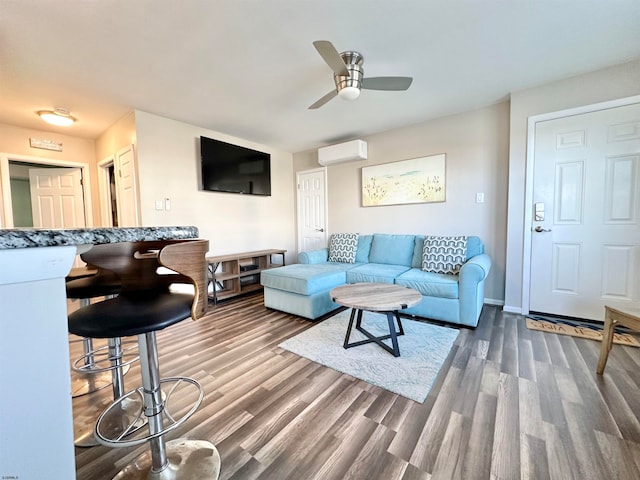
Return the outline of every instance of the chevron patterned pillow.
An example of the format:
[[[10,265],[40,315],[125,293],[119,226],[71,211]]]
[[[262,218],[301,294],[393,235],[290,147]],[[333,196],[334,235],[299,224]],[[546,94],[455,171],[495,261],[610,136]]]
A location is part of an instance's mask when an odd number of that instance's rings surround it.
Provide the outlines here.
[[[359,233],[339,233],[337,234],[332,234],[330,239],[329,250],[329,256],[328,261],[332,262],[355,263],[355,259],[357,250]]]
[[[434,273],[449,274],[458,274],[462,266],[466,260],[467,246],[467,236],[426,236],[424,241],[422,263],[422,270]]]

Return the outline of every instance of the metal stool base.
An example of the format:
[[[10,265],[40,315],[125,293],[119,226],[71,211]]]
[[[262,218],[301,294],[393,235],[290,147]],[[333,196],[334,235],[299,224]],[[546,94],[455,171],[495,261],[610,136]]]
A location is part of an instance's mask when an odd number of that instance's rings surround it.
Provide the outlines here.
[[[209,441],[177,439],[166,442],[167,457],[169,462],[165,469],[158,473],[151,472],[151,453],[147,451],[138,457],[115,476],[112,480],[140,480],[144,479],[159,480],[215,480],[219,477],[221,461],[218,451]]]
[[[112,384],[112,374],[106,370],[98,373],[94,373],[88,368],[84,374],[74,370],[71,371],[71,385],[72,397],[74,398],[89,394],[104,389]],[[123,370],[122,374],[125,375],[129,370],[131,366],[127,365],[121,369]]]

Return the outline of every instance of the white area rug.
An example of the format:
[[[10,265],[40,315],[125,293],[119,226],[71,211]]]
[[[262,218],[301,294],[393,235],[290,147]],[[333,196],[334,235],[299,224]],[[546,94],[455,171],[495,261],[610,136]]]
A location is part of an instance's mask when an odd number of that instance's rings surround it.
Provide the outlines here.
[[[405,335],[398,337],[400,357],[395,357],[374,343],[344,349],[343,344],[351,309],[341,312],[311,328],[281,343],[280,347],[313,361],[403,396],[420,403],[424,402],[441,367],[448,355],[460,331],[454,329],[406,319],[402,319]],[[389,333],[386,315],[364,311],[362,326],[376,336],[381,336]],[[363,334],[356,330],[354,325],[349,343],[366,338]],[[389,346],[391,340],[384,340]]]

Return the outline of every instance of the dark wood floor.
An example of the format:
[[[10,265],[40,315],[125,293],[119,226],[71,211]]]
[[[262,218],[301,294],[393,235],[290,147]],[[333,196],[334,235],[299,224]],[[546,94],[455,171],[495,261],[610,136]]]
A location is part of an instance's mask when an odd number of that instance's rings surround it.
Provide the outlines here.
[[[300,318],[264,309],[261,294],[212,306],[210,314],[198,322],[184,321],[158,334],[162,376],[189,375],[201,382],[206,391],[204,403],[189,421],[169,436],[205,439],[216,444],[222,459],[221,479],[365,479],[369,480],[468,479],[640,479],[640,348],[614,346],[603,378],[595,375],[600,343],[594,341],[527,330],[523,318],[485,305],[477,330],[463,328],[426,401],[422,405],[319,365],[278,348],[277,344],[314,324]],[[76,450],[77,478],[81,480],[109,479],[146,447],[115,449],[100,446]],[[91,403],[109,397],[110,389],[74,400],[74,414],[82,415]],[[136,366],[126,377],[126,387],[138,386],[138,374]],[[80,344],[72,344],[73,353]]]

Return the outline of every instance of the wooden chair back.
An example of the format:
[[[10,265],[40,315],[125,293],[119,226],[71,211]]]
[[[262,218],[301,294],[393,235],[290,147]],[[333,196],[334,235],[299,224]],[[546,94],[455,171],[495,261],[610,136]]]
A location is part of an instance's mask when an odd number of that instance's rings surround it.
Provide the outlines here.
[[[113,243],[96,245],[81,255],[82,260],[89,264],[115,273],[122,283],[121,296],[149,296],[168,291],[170,286],[177,283],[194,285],[194,299],[191,310],[192,319],[198,319],[206,313],[208,301],[207,292],[208,276],[205,256],[209,246],[209,240],[196,240],[175,240]],[[157,272],[161,265],[172,271],[166,274]]]

